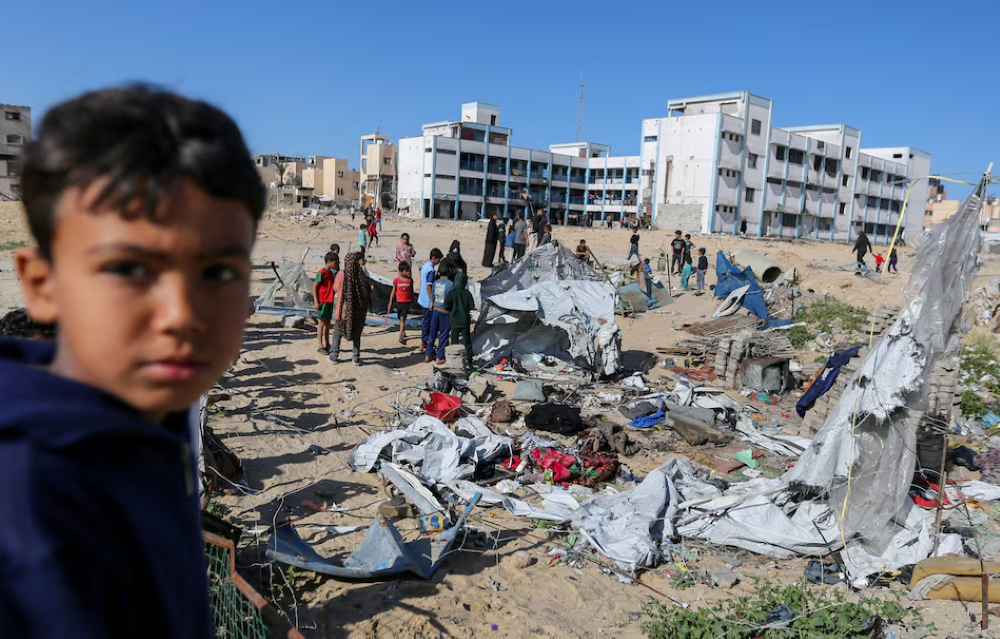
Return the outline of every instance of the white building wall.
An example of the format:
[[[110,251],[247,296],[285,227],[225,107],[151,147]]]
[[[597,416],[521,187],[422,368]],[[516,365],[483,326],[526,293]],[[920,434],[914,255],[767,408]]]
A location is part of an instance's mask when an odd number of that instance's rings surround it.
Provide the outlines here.
[[[421,197],[421,184],[423,172],[425,139],[422,135],[421,137],[406,138],[399,140],[399,170],[397,190],[401,207],[411,206],[410,210],[413,211],[413,207],[409,202],[413,200],[419,201]]]

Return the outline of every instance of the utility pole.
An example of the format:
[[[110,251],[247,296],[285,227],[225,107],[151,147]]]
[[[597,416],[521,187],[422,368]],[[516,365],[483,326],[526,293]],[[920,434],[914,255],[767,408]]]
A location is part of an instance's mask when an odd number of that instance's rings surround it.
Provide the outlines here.
[[[583,141],[584,113],[585,95],[585,84],[583,71],[581,72],[580,79],[578,103],[576,129],[576,141],[578,142]]]

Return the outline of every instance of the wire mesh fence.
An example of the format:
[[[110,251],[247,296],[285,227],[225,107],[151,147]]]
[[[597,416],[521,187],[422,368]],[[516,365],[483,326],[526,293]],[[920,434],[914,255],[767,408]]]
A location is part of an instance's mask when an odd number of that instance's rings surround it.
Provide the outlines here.
[[[233,577],[235,573],[231,548],[207,536],[204,543],[207,568],[209,593],[215,631],[218,639],[268,639],[268,631],[260,611],[242,592]]]

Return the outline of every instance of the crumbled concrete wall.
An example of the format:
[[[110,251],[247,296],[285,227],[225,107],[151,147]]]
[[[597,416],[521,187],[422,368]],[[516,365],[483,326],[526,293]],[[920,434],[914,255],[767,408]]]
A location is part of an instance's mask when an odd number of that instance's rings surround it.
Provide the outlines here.
[[[678,229],[688,232],[702,232],[703,226],[704,208],[702,204],[680,204],[660,203],[657,208],[654,226],[659,229],[674,230]]]

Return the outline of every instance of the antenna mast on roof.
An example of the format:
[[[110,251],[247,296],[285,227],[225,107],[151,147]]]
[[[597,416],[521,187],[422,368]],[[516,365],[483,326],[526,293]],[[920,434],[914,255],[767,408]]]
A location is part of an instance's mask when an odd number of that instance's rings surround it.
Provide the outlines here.
[[[580,78],[579,93],[577,114],[576,131],[576,142],[583,141],[584,112],[585,90],[584,75],[581,71]]]

